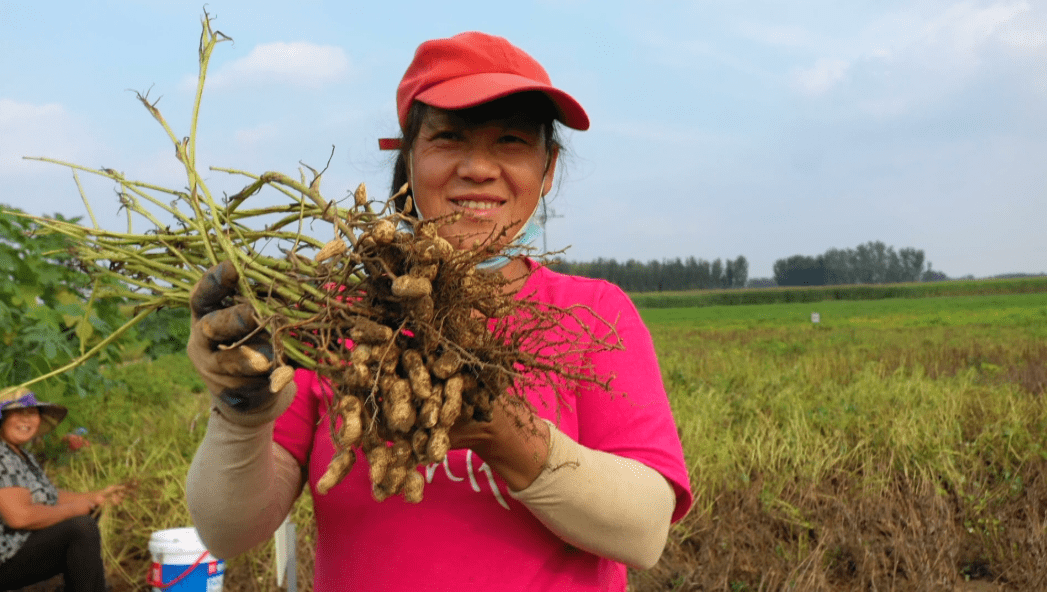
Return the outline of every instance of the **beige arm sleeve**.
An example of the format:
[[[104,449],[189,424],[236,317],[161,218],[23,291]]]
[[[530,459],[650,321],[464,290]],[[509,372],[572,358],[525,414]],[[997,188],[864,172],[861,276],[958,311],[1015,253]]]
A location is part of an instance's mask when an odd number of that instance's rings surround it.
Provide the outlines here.
[[[510,491],[510,495],[527,506],[542,523],[563,540],[583,550],[624,563],[634,568],[649,569],[658,561],[665,547],[672,513],[675,507],[675,495],[667,480],[658,472],[637,461],[585,447],[561,432],[550,423],[550,449],[545,468],[530,486],[518,492]]]
[[[197,450],[187,476],[187,499],[192,520],[205,546],[214,556],[224,559],[241,554],[272,536],[289,512],[303,487],[304,479],[301,467],[289,452],[272,441],[273,421],[252,427],[235,424],[225,419],[216,409],[212,409],[205,436]]]

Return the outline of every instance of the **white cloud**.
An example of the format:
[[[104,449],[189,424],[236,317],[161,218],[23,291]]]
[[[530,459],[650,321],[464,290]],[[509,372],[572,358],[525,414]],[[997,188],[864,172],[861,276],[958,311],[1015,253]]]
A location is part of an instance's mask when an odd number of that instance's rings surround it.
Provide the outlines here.
[[[776,23],[772,24],[747,21],[739,24],[739,32],[744,37],[764,44],[782,47],[802,48],[814,45],[814,40],[811,34],[806,28]]]
[[[844,79],[851,65],[846,61],[838,59],[821,58],[810,68],[794,71],[792,78],[794,87],[803,94],[809,96],[823,95]]]
[[[1015,50],[1044,54],[1047,47],[1047,17],[1042,9],[1036,10],[1029,8],[1016,14],[1001,28],[998,36],[1003,44]]]
[[[242,129],[238,130],[233,134],[238,145],[245,147],[255,147],[267,140],[273,139],[277,136],[279,129],[275,124],[270,123],[266,123],[247,129]]]
[[[865,30],[846,39],[838,39],[821,50],[823,56],[808,66],[794,70],[790,78],[794,91],[811,99],[834,93],[836,97],[850,96],[857,111],[874,116],[896,116],[932,105],[980,84],[982,77],[993,76],[995,85],[1008,78],[1018,85],[1029,86],[1043,80],[1047,62],[1047,19],[1042,10],[1023,0],[964,0],[938,3],[934,10],[921,12],[912,8],[886,15],[869,23]]]
[[[257,46],[245,57],[225,65],[208,79],[212,87],[233,86],[240,84],[280,84],[310,88],[318,88],[341,79],[346,75],[350,67],[349,60],[342,48],[334,46],[322,46],[304,42],[274,42]]]
[[[964,1],[951,6],[939,16],[928,23],[924,31],[926,46],[942,46],[959,58],[969,58],[994,38],[996,32],[1017,16],[1030,10],[1029,2],[994,2],[987,6],[978,6],[976,2]]]
[[[0,129],[6,130],[19,123],[29,120],[52,118],[64,115],[64,109],[58,104],[33,105],[26,103],[20,103],[7,99],[0,99]]]
[[[1028,50],[1039,49],[1047,47],[1047,32],[1042,30],[1012,29],[1005,32],[1001,33],[1001,39],[1008,45],[1014,48]]]
[[[22,156],[40,156],[71,160],[84,153],[76,139],[78,135],[74,120],[61,105],[53,103],[38,105],[0,98],[0,174],[22,173],[47,168],[39,163],[24,160]]]

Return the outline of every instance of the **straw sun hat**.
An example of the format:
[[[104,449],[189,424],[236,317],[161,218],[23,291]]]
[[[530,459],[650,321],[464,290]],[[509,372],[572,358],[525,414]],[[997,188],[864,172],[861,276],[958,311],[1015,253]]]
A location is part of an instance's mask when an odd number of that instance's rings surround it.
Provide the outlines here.
[[[5,414],[10,410],[26,408],[38,408],[41,418],[40,426],[36,436],[42,436],[50,432],[64,419],[68,412],[67,408],[61,405],[43,402],[37,400],[35,393],[25,388],[18,388],[0,393],[0,414]]]

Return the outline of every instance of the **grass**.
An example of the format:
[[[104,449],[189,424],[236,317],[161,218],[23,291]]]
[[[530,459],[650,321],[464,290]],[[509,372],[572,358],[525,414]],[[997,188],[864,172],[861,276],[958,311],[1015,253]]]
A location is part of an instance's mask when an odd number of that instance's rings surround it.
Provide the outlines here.
[[[673,529],[664,558],[652,571],[631,573],[632,590],[759,590],[950,589],[968,579],[993,580],[1001,590],[1047,589],[1047,504],[1047,293],[1019,293],[900,299],[641,310],[655,340],[697,496],[695,509]],[[183,491],[187,466],[203,433],[207,396],[183,354],[109,370],[110,385],[97,397],[85,399],[74,417],[96,444],[75,454],[60,452],[52,442],[49,470],[61,487],[92,490],[113,482],[137,482],[137,495],[102,516],[106,561],[116,591],[143,589],[150,558],[146,545],[152,531],[189,525]],[[227,564],[226,591],[276,589],[271,542]],[[302,496],[292,515],[299,528],[299,590],[311,590],[313,529],[309,496]],[[811,323],[810,312],[820,312],[821,323]]]

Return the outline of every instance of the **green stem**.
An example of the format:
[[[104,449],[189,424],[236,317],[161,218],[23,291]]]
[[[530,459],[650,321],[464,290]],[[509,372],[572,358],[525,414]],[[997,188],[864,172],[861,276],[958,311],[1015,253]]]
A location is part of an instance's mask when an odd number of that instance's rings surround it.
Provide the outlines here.
[[[78,191],[92,221],[93,228],[98,228],[99,226],[91,208],[76,171],[75,168],[72,172],[74,180],[78,189]]]

